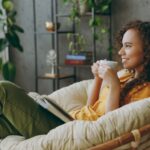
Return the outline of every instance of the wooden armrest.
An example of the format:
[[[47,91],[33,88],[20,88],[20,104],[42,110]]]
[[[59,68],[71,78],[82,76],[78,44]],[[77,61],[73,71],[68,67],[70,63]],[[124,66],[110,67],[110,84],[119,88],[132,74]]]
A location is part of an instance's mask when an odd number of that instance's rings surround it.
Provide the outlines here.
[[[110,150],[121,146],[130,142],[135,141],[134,135],[131,133],[132,131],[131,132],[121,135],[121,136],[114,139],[98,145],[90,148],[87,150]],[[150,124],[149,124],[147,125],[146,125],[138,129],[139,133],[140,133],[141,137],[147,134],[150,134]]]

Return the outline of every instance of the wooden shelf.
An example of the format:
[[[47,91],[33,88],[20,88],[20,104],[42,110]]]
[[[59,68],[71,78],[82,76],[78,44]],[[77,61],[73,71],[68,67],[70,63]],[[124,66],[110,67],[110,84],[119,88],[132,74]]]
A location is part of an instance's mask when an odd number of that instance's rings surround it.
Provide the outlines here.
[[[95,12],[95,16],[96,15],[109,16],[110,14],[110,12]],[[56,14],[56,17],[70,17],[70,14]],[[93,12],[89,11],[84,14],[79,17],[89,16],[92,16],[92,13]]]
[[[55,31],[47,31],[43,32],[36,32],[33,34],[42,35],[43,34],[44,35],[48,34],[46,35],[51,34],[55,34]],[[73,33],[75,32],[71,30],[57,30],[56,32],[60,34]]]
[[[36,0],[33,0],[33,5],[34,25],[34,37],[35,57],[35,65],[36,83],[36,91],[38,91],[38,80],[53,80],[51,81],[53,84],[53,91],[60,88],[60,84],[59,84],[61,79],[65,79],[70,78],[74,79],[74,83],[75,82],[77,78],[78,68],[82,70],[83,69],[88,69],[92,66],[91,65],[89,61],[87,65],[87,63],[65,64],[65,62],[60,63],[63,58],[61,58],[60,54],[61,56],[60,50],[65,51],[65,47],[60,48],[60,43],[59,36],[64,35],[62,34],[68,35],[66,34],[71,33],[75,34],[79,32],[76,29],[77,24],[76,26],[75,20],[70,21],[70,26],[69,28],[64,26],[64,27],[57,28],[56,27],[54,31],[48,31],[45,26],[45,28],[42,28],[37,30],[37,25],[39,24],[38,20],[37,9],[36,9],[38,5],[36,4]],[[51,36],[50,40],[50,47],[56,51],[58,58],[56,61],[57,66],[55,66],[57,74],[52,74],[48,73],[44,74],[38,74],[38,67],[39,69],[38,62],[38,50],[39,46],[38,41],[39,41],[38,37],[39,35],[42,36]],[[52,0],[50,1],[51,5],[51,9],[50,7],[51,14],[50,12],[51,16],[50,17],[52,22],[56,24],[58,23],[62,24],[63,23],[69,18],[66,17],[70,17],[70,13],[69,12],[64,14],[64,13],[59,12],[60,10],[58,4],[58,0]],[[87,19],[91,19],[90,18],[94,19],[95,15],[96,15],[110,16],[110,13],[103,13],[97,12],[96,7],[93,7],[91,10],[83,15],[80,16],[83,17],[91,17]],[[92,62],[95,62],[96,60],[96,42],[94,38],[92,38],[92,49],[91,47],[93,56],[92,57]],[[96,31],[96,29],[97,28],[93,27],[91,32],[93,32],[90,34],[94,35]],[[72,72],[71,74],[71,72],[67,74],[67,70],[65,73],[65,69],[67,69],[67,68],[71,70]],[[62,68],[65,74],[62,74],[61,71]],[[48,45],[44,46],[45,47],[49,47],[49,44],[47,43]],[[74,37],[73,39],[75,42],[75,36],[72,37]],[[110,40],[109,40],[110,42],[112,41]],[[111,19],[110,22],[111,24]],[[67,35],[66,38],[67,40]]]

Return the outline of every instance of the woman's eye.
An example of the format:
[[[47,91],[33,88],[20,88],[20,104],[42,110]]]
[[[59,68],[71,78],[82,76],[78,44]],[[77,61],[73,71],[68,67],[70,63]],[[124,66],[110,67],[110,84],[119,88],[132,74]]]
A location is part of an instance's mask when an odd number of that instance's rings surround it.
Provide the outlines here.
[[[125,45],[125,47],[129,48],[130,47],[132,46],[130,45]]]

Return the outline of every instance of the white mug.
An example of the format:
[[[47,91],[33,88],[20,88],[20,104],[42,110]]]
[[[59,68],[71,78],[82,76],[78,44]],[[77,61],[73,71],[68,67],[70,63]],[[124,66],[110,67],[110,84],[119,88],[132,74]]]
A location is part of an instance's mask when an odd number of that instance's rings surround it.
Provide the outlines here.
[[[99,64],[103,64],[107,65],[114,70],[117,70],[118,66],[118,62],[109,60],[101,60],[100,59]]]

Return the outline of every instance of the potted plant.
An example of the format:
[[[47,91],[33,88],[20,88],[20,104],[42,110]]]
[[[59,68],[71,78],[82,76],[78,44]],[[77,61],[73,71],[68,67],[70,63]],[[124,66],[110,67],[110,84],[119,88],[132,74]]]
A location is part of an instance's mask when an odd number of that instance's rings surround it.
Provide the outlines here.
[[[20,51],[21,52],[23,52],[23,48],[20,42],[20,40],[18,34],[19,33],[23,33],[24,31],[21,27],[16,24],[16,20],[15,18],[17,14],[17,13],[14,9],[14,5],[12,1],[10,0],[2,0],[1,3],[2,8],[0,10],[0,20],[2,29],[1,30],[1,34],[2,32],[4,36],[0,38],[0,52],[4,51],[7,47],[9,51],[13,48],[14,48]],[[0,66],[1,72],[4,78],[4,79],[12,81],[14,81],[15,77],[16,71],[15,65],[9,60],[9,61],[4,63],[1,57],[0,60]]]
[[[82,34],[76,33],[72,34],[70,32],[67,36],[67,37],[69,41],[69,54],[71,54],[78,55],[82,50],[83,52],[84,48],[86,42],[84,36]]]
[[[69,50],[67,54],[66,55],[65,60],[65,64],[74,65],[85,65],[89,64],[88,65],[92,63],[92,51],[86,51],[85,48],[85,43],[86,43],[85,39],[83,35],[78,33],[73,33],[75,34],[69,34],[67,35],[69,42]]]

